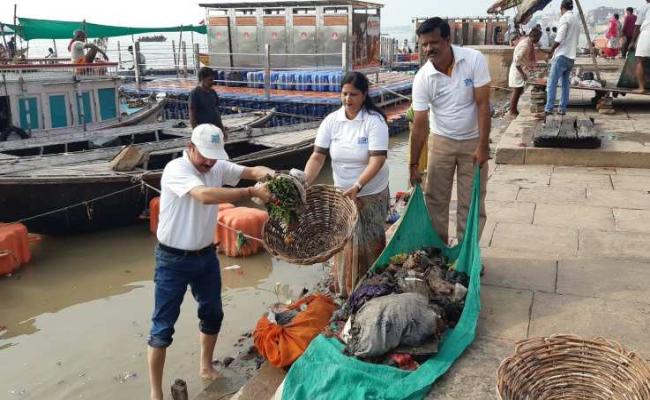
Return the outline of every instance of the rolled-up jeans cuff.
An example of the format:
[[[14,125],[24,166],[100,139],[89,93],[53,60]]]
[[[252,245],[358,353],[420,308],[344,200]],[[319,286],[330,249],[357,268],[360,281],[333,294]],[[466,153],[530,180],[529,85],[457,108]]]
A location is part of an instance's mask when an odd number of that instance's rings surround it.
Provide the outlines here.
[[[206,335],[217,335],[220,331],[222,320],[218,320],[208,321],[201,320],[199,323],[199,328],[200,332]]]
[[[170,346],[172,342],[172,338],[167,339],[163,339],[155,336],[150,336],[148,340],[148,344],[150,347],[157,348],[166,348]]]

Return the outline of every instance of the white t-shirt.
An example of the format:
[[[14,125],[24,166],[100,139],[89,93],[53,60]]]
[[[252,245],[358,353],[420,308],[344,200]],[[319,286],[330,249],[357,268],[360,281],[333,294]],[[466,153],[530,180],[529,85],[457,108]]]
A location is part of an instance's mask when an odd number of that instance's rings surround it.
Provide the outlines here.
[[[576,57],[577,49],[581,28],[580,27],[580,21],[573,11],[566,11],[559,20],[558,27],[558,31],[555,42],[560,44],[555,51],[553,58],[554,59],[560,56],[564,56],[575,61]]]
[[[189,192],[196,187],[201,186],[211,187],[236,186],[245,167],[226,161],[219,160],[208,173],[202,174],[195,168],[189,159],[186,152],[183,157],[175,159],[166,165],[161,180],[161,192],[159,222],[157,232],[158,241],[165,245],[184,250],[198,250],[213,244],[217,220],[218,205],[205,205],[192,197]]]
[[[369,161],[369,151],[387,151],[389,143],[389,131],[386,123],[380,115],[373,112],[368,112],[362,109],[353,121],[346,118],[344,106],[338,110],[329,114],[323,121],[318,130],[315,142],[316,147],[328,149],[330,154],[335,185],[343,190],[347,190],[353,186],[367,166]],[[359,194],[361,196],[376,194],[387,188],[389,181],[389,168],[386,162],[375,177],[365,184]]]
[[[646,3],[641,7],[639,8],[637,18],[635,25],[640,27],[640,31],[650,31],[650,4]]]
[[[473,49],[452,46],[455,62],[451,77],[436,70],[430,60],[419,70],[414,79],[412,93],[412,102],[414,111],[430,111],[430,132],[445,137],[456,140],[465,140],[479,137],[478,120],[478,109],[474,95],[474,89],[487,85],[491,80],[487,63],[484,56],[478,51]]]
[[[74,62],[85,56],[84,51],[84,49],[85,43],[81,41],[76,41],[72,43],[71,48],[71,61]]]

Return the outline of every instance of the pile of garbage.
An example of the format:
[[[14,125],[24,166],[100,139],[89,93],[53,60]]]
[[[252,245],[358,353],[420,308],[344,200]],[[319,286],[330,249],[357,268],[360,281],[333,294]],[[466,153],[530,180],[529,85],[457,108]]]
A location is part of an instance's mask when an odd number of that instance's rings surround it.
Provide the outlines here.
[[[369,275],[355,290],[344,305],[334,315],[330,324],[329,334],[338,337],[345,345],[345,353],[369,362],[385,364],[408,370],[416,369],[419,365],[437,353],[438,344],[447,329],[456,325],[463,311],[469,278],[465,273],[457,272],[442,255],[439,249],[427,248],[408,254],[401,254],[392,258],[390,265],[374,274]]]

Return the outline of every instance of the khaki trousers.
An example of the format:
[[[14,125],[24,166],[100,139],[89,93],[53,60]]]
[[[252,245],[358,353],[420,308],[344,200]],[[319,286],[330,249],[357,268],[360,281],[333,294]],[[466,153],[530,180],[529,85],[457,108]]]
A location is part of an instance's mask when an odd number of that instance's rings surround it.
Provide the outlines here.
[[[473,156],[480,139],[460,140],[453,140],[432,133],[429,139],[429,149],[427,175],[425,186],[425,196],[428,210],[433,226],[444,242],[448,244],[449,232],[449,209],[455,174],[457,178],[457,205],[456,218],[457,224],[456,237],[461,241],[465,230],[470,203],[474,171]],[[488,166],[486,162],[481,169],[479,232],[480,239],[486,220],[485,202]]]

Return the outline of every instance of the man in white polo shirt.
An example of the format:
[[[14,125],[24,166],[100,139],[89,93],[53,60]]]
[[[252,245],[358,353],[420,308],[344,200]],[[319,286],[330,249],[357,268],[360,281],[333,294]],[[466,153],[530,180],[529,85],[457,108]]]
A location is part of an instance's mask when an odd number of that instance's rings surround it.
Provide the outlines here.
[[[562,0],[561,7],[561,17],[558,24],[558,32],[550,52],[552,56],[552,64],[550,73],[547,84],[547,101],[544,114],[537,114],[537,118],[542,118],[552,113],[555,105],[558,83],[561,82],[562,88],[559,110],[560,115],[566,114],[569,102],[570,88],[570,75],[575,62],[580,32],[580,22],[577,15],[573,12],[573,0]]]
[[[646,4],[641,7],[638,12],[638,16],[635,25],[635,29],[631,43],[630,50],[635,50],[636,64],[636,76],[639,83],[639,87],[635,92],[642,94],[646,93],[647,85],[645,74],[645,64],[649,62],[650,58],[650,0],[646,0]]]
[[[417,30],[418,40],[428,59],[426,63],[417,73],[413,83],[412,104],[415,112],[412,133],[410,175],[411,184],[421,182],[417,161],[430,133],[427,175],[425,191],[428,209],[434,228],[444,241],[448,242],[449,206],[455,174],[457,178],[457,236],[460,240],[464,234],[470,202],[475,166],[481,167],[481,180],[480,235],[486,219],[484,202],[487,178],[487,163],[489,156],[489,138],[491,127],[490,94],[490,77],[486,60],[482,54],[476,50],[450,45],[450,27],[446,21],[436,17],[425,20]]]
[[[213,242],[217,219],[218,204],[256,197],[268,202],[271,196],[266,187],[226,188],[221,186],[234,186],[242,179],[257,181],[274,172],[266,167],[245,167],[229,162],[224,147],[223,132],[212,124],[201,124],[193,130],[191,140],[183,156],[168,163],[162,174],[160,212],[157,236],[159,243],[155,252],[156,261],[155,278],[155,303],[149,340],[148,360],[149,366],[151,399],[163,400],[162,379],[167,346],[171,345],[175,322],[179,315],[182,301],[189,285],[198,304],[198,312],[201,350],[200,363],[200,376],[207,379],[214,379],[218,376],[212,365],[214,349],[223,318],[220,269]]]

